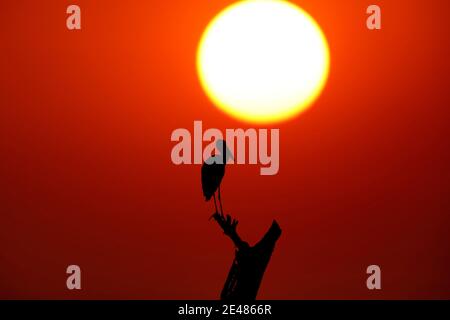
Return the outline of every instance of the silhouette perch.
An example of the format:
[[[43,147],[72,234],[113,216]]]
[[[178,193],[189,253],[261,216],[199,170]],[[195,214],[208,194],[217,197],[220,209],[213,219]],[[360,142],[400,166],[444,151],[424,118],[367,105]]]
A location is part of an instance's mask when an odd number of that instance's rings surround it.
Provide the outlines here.
[[[215,195],[216,191],[218,191],[218,198],[220,206],[220,215],[223,216],[223,212],[221,199],[220,186],[225,173],[225,167],[228,160],[233,158],[231,151],[228,148],[224,140],[217,140],[216,147],[221,153],[214,155],[208,158],[203,164],[201,170],[201,178],[203,194],[206,201],[209,201],[213,196],[215,208],[215,212],[219,212],[217,207]]]
[[[221,300],[236,301],[255,300],[265,271],[269,262],[276,243],[281,234],[281,229],[276,221],[273,221],[272,225],[260,241],[256,245],[251,246],[240,238],[236,230],[238,221],[223,213],[220,189],[221,183],[225,173],[225,168],[227,161],[233,157],[224,140],[218,140],[216,144],[216,148],[220,153],[209,157],[203,164],[201,170],[201,178],[203,194],[207,202],[213,197],[215,207],[215,211],[211,218],[214,218],[227,236],[232,240],[235,246],[235,256],[224,286],[221,293]],[[218,211],[215,195],[217,191],[220,207]]]
[[[221,293],[221,299],[228,301],[242,301],[255,300],[265,271],[269,262],[276,243],[281,234],[281,229],[277,222],[274,220],[270,228],[259,242],[252,247],[240,238],[236,230],[238,221],[230,217],[230,215],[224,216],[216,213],[212,216],[217,222],[224,232],[234,243],[236,250],[234,259],[224,286]]]

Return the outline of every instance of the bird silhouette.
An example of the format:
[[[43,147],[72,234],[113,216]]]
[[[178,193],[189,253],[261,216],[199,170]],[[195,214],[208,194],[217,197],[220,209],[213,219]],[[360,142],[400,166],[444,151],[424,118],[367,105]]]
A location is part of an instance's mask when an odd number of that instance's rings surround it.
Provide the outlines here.
[[[201,177],[203,194],[206,201],[209,201],[213,196],[215,208],[215,213],[219,212],[217,206],[215,194],[217,190],[218,194],[218,199],[220,206],[220,214],[222,218],[224,216],[222,206],[220,188],[221,183],[225,173],[225,167],[228,160],[234,159],[232,153],[228,148],[225,141],[220,139],[216,143],[216,149],[222,153],[217,154],[213,154],[210,158],[206,159],[202,166],[201,171]]]

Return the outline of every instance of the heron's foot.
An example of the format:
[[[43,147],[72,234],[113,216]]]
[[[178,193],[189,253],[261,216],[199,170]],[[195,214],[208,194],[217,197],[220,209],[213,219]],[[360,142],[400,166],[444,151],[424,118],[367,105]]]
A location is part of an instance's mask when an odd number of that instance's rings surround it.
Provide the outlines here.
[[[238,221],[227,214],[226,216],[220,213],[216,212],[208,219],[210,219],[214,218],[218,223],[223,230],[225,234],[229,236],[235,234],[236,234],[236,228],[238,224]]]
[[[220,212],[216,212],[212,214],[209,219],[210,221],[213,217],[221,226],[225,221],[225,216]]]
[[[220,218],[221,220],[221,215],[217,212],[214,213],[210,216],[208,220],[210,220],[214,218],[214,220],[219,221]]]
[[[226,218],[223,217],[223,224],[222,228],[223,228],[225,234],[228,235],[235,234],[236,232],[236,228],[238,224],[238,220],[237,220],[233,218],[229,215],[226,215]]]

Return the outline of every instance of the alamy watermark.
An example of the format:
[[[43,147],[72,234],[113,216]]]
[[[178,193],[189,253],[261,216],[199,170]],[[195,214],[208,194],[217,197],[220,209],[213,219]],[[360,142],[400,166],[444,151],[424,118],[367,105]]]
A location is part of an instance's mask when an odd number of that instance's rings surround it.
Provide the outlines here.
[[[171,153],[171,159],[173,163],[177,165],[186,164],[201,164],[215,154],[220,154],[223,150],[217,150],[217,142],[224,139],[228,148],[233,156],[227,159],[227,164],[261,164],[260,175],[277,175],[280,166],[279,139],[279,129],[256,129],[252,128],[244,130],[240,128],[236,129],[226,129],[224,135],[220,129],[210,128],[203,132],[203,126],[202,121],[194,121],[193,128],[193,135],[187,128],[179,128],[174,130],[171,135],[171,141],[177,142],[173,147]],[[203,148],[204,142],[209,143]]]

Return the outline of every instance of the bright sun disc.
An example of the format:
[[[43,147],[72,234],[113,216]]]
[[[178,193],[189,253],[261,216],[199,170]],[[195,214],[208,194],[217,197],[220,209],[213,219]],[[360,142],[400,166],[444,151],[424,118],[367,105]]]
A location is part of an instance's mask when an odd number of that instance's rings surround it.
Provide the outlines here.
[[[238,118],[253,122],[262,123],[282,121],[296,115],[309,107],[320,94],[328,77],[329,63],[329,51],[326,39],[319,26],[310,15],[295,5],[285,1],[269,0],[247,0],[238,2],[226,8],[211,21],[201,38],[197,54],[197,68],[202,86],[211,100],[222,110]]]

